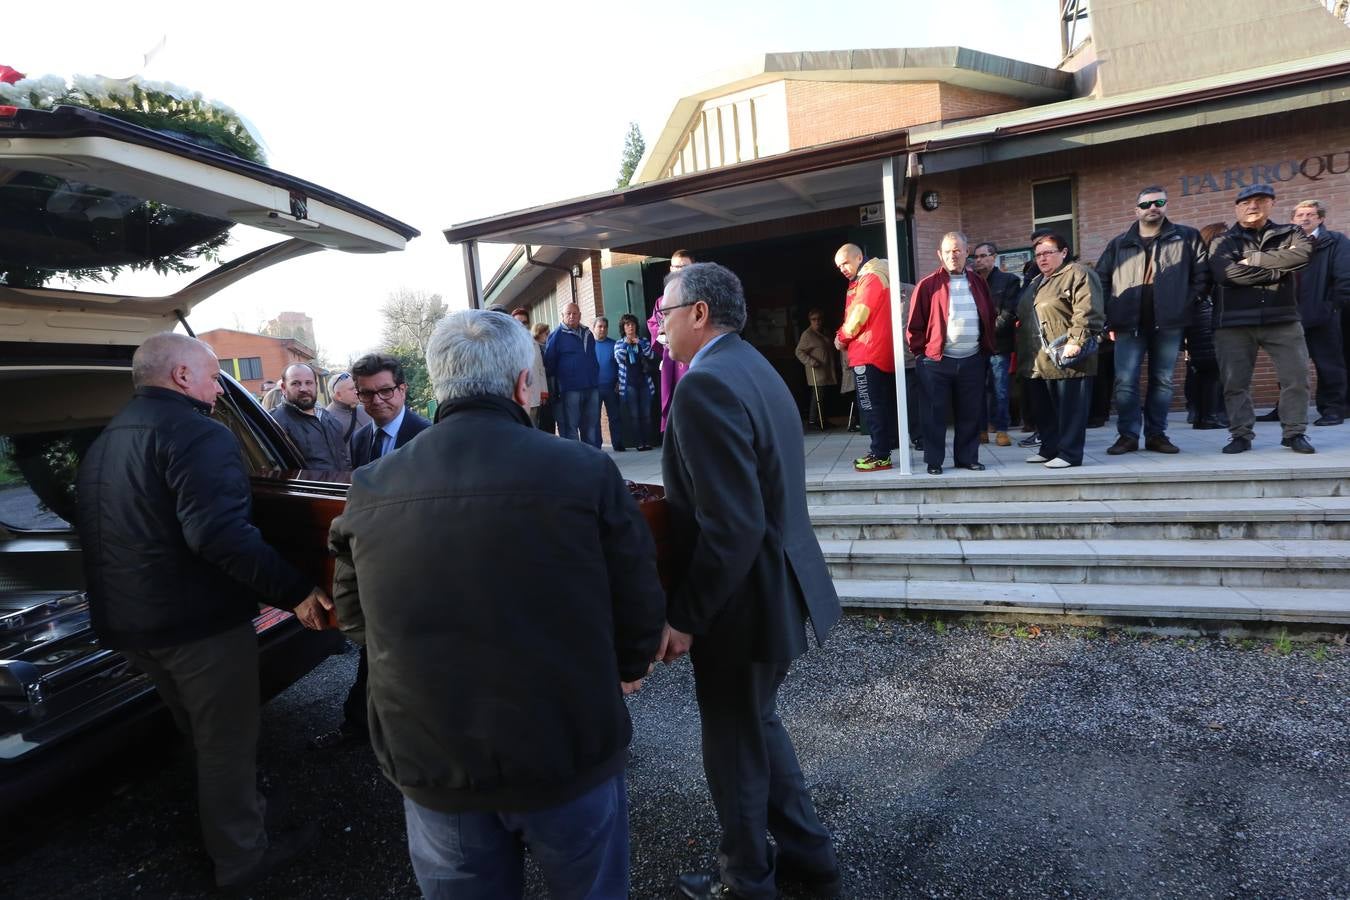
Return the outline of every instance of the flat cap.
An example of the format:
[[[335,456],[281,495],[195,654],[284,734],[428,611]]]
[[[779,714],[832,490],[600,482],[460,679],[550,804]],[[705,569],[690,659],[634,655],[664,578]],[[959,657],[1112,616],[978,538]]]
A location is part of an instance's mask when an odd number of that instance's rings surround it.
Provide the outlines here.
[[[1242,188],[1238,193],[1235,199],[1235,203],[1239,203],[1249,198],[1256,196],[1266,196],[1273,199],[1277,196],[1272,186],[1268,184],[1254,184]]]

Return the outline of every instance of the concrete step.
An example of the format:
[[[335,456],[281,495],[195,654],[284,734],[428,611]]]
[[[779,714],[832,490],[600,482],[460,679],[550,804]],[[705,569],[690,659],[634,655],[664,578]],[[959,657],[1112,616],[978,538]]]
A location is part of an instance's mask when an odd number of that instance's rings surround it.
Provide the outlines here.
[[[1276,464],[1239,471],[1205,471],[1194,466],[1180,467],[1128,465],[1108,472],[1097,466],[1050,472],[1041,467],[1027,466],[1024,471],[1001,466],[977,473],[949,468],[942,476],[929,476],[919,468],[919,474],[907,477],[886,473],[846,474],[807,483],[809,502],[814,505],[981,503],[1008,501],[1127,500],[1330,497],[1350,496],[1350,469],[1337,465],[1294,467]]]
[[[1194,540],[1350,540],[1350,497],[1314,496],[1298,498],[1242,498],[1226,500],[1150,500],[905,504],[830,504],[810,506],[809,511],[817,537],[822,540],[950,539],[967,540],[1052,540],[1149,539],[1157,541]]]
[[[1158,619],[1199,619],[1330,624],[1350,624],[1350,590],[1303,589],[1289,588],[1273,589],[1162,585],[1075,585],[1040,583],[1003,585],[966,581],[842,580],[834,583],[845,608],[961,612],[980,614],[998,613]]]
[[[1132,540],[922,540],[886,540],[821,541],[821,546],[836,581],[980,582],[993,586],[1010,584],[1175,585],[1245,588],[1342,588],[1350,584],[1350,541],[1251,540],[1189,541]]]

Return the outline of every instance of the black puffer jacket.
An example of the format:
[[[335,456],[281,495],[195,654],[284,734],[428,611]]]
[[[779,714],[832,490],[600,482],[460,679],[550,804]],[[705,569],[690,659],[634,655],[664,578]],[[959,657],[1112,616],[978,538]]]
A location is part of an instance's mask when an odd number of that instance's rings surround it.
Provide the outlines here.
[[[1018,302],[1022,288],[1022,281],[1016,276],[995,268],[990,274],[988,281],[991,297],[994,302],[996,311],[995,328],[995,353],[1000,354],[1009,354],[1015,351],[1015,330]]]
[[[150,387],[138,389],[132,401],[110,422],[90,448],[78,470],[78,524],[93,625],[103,644],[113,649],[153,649],[202,639],[253,619],[260,600],[278,608],[294,609],[314,587],[266,542],[251,521],[251,492],[239,445],[228,429],[208,417],[209,408],[174,390]]]
[[[665,596],[658,579],[653,538],[612,459],[584,443],[560,440],[533,428],[524,410],[504,397],[479,396],[446,402],[438,409],[437,423],[399,450],[355,471],[345,511],[331,526],[330,541],[337,554],[333,596],[343,630],[366,646],[369,658],[368,704],[373,751],[386,776],[413,802],[439,811],[532,810],[564,803],[622,770],[632,729],[619,684],[643,677],[659,643],[665,616]]]
[[[1117,332],[1132,333],[1139,329],[1141,317],[1141,301],[1148,271],[1152,273],[1154,328],[1160,330],[1183,328],[1190,323],[1196,301],[1209,292],[1210,276],[1207,250],[1196,229],[1164,219],[1160,231],[1152,245],[1151,263],[1137,223],[1108,243],[1094,267],[1105,292],[1106,329]]]
[[[1350,240],[1343,234],[1323,227],[1314,241],[1314,253],[1306,269],[1301,272],[1298,279],[1299,312],[1305,328],[1324,326],[1331,323],[1333,312],[1350,305]]]
[[[1236,225],[1215,239],[1210,248],[1210,264],[1214,279],[1215,328],[1265,325],[1299,321],[1294,273],[1307,265],[1312,255],[1313,243],[1297,225],[1268,223],[1258,232]]]

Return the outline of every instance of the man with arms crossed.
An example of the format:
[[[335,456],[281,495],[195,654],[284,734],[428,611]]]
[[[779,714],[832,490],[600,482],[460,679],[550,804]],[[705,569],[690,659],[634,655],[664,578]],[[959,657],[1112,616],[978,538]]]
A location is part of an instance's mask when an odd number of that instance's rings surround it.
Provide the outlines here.
[[[677,888],[684,897],[776,897],[775,880],[796,881],[822,894],[837,895],[841,881],[831,837],[815,813],[791,742],[776,712],[776,695],[792,661],[808,649],[804,617],[809,616],[818,644],[840,617],[840,605],[807,513],[801,429],[797,406],[782,379],[762,355],[737,335],[747,319],[742,287],[736,276],[721,265],[706,263],[688,266],[667,284],[661,316],[672,356],[690,366],[673,398],[663,451],[663,475],[675,541],[688,552],[667,602],[667,630],[660,655],[667,663],[690,652],[702,725],[704,768],[723,833],[719,848],[720,874],[681,874]],[[776,854],[767,841],[772,832]]]

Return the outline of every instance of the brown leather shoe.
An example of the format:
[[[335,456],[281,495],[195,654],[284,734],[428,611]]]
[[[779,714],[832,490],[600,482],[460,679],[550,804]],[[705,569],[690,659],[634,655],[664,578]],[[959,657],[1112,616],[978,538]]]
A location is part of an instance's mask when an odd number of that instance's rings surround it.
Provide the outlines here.
[[[1167,454],[1175,454],[1180,452],[1179,448],[1171,442],[1165,434],[1146,436],[1144,447],[1149,451]]]
[[[1124,453],[1133,452],[1138,450],[1138,443],[1137,439],[1121,435],[1116,441],[1106,452],[1109,455],[1123,455]]]
[[[1008,447],[1012,445],[1012,441],[1008,433],[1004,431],[1001,431],[996,433],[995,441],[998,447]]]
[[[989,435],[987,431],[981,431],[979,434],[979,444],[989,444]]]

